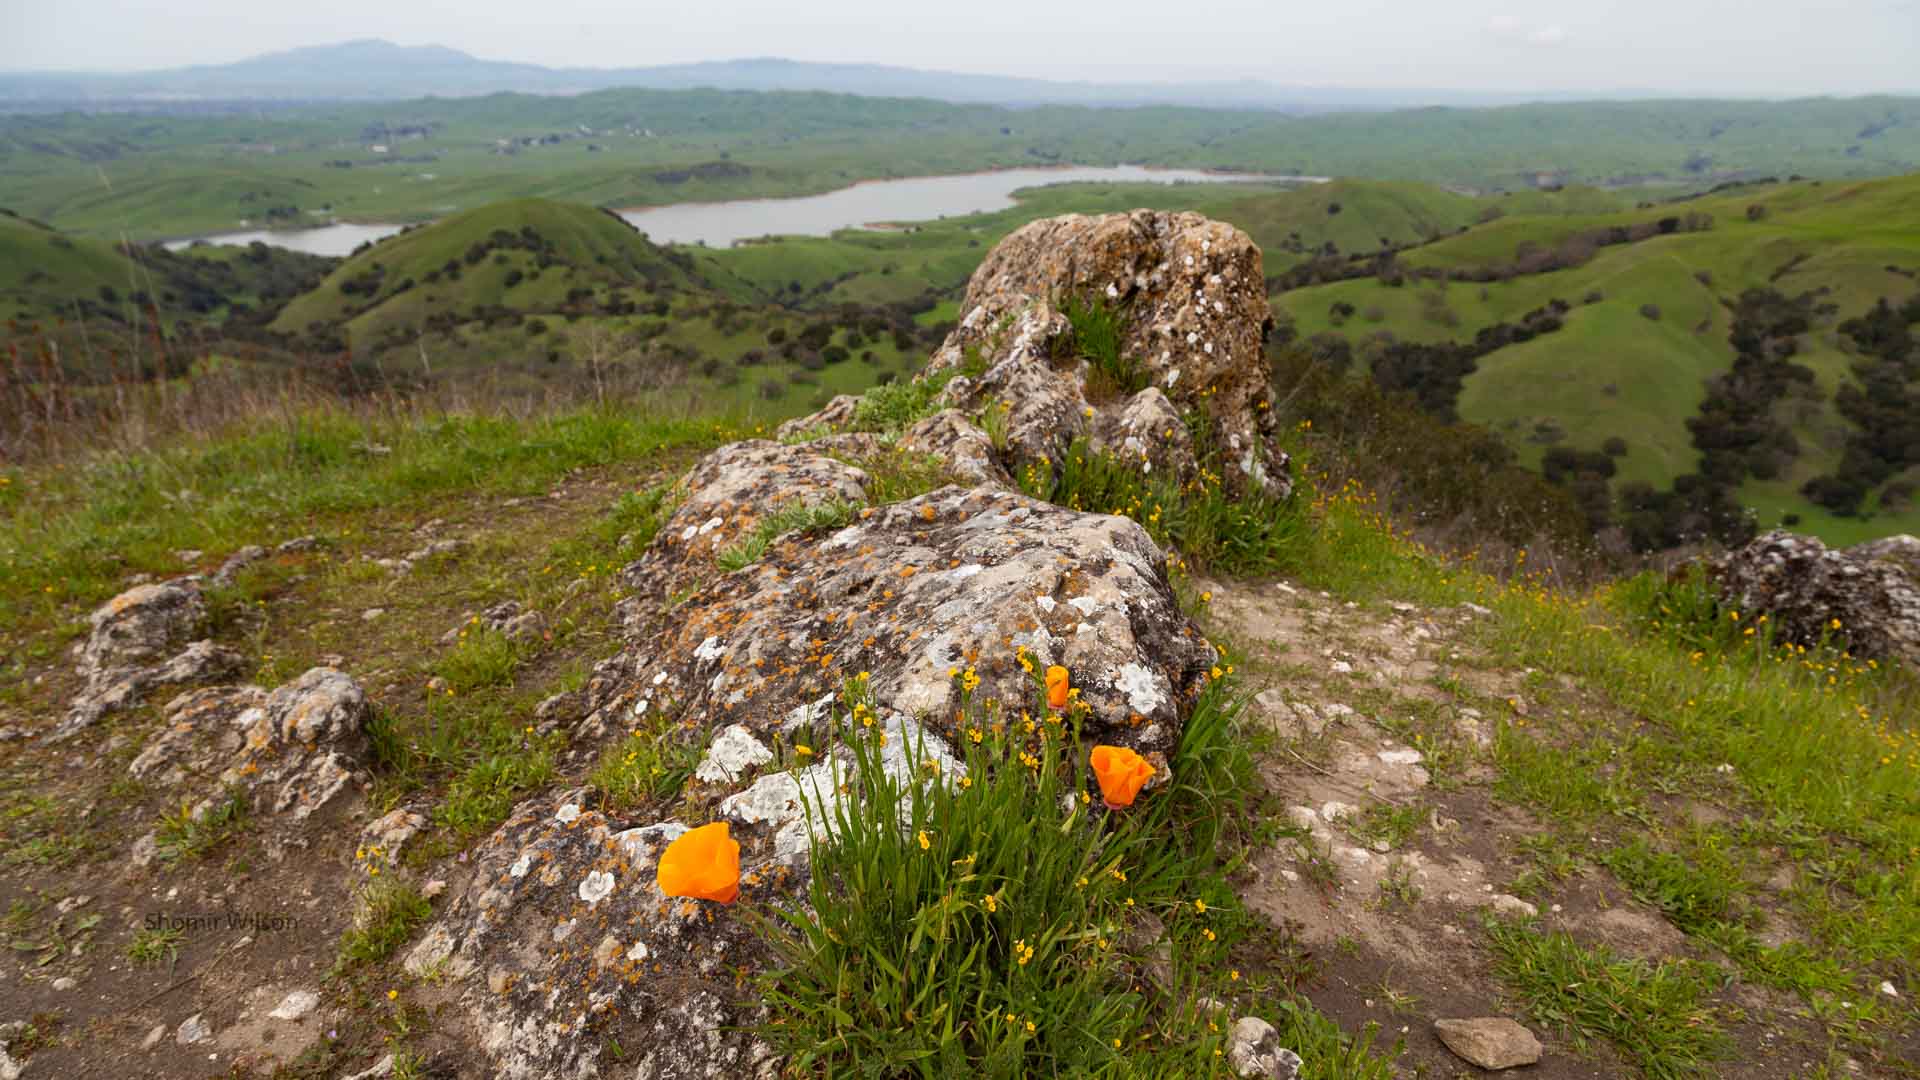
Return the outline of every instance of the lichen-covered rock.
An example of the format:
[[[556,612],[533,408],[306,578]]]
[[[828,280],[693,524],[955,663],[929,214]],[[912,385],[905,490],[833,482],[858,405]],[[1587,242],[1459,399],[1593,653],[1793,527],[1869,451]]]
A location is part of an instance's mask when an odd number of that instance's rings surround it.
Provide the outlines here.
[[[638,562],[628,569],[628,584],[638,587],[689,578],[688,569],[709,567],[715,555],[748,535],[761,518],[790,503],[814,506],[834,501],[863,502],[866,497],[867,474],[816,449],[761,440],[729,444],[708,455],[676,486],[681,502]]]
[[[206,609],[198,582],[192,578],[138,586],[116,596],[90,616],[90,634],[79,655],[79,675],[94,683],[110,673],[158,664],[186,643],[205,619]]]
[[[1147,473],[1160,472],[1183,478],[1193,475],[1197,461],[1191,433],[1165,394],[1158,387],[1148,387],[1131,396],[1119,411],[1109,410],[1097,414],[1092,437],[1094,447],[1129,461],[1137,461]]]
[[[655,878],[659,854],[685,827],[671,822],[636,829],[590,805],[584,792],[575,790],[527,800],[471,855],[471,875],[405,959],[409,971],[446,978],[455,988],[477,1041],[492,1061],[489,1075],[516,1080],[563,1076],[616,1075],[604,1048],[613,1040],[651,1064],[637,1074],[671,1079],[773,1076],[773,1050],[738,1028],[761,1017],[761,1007],[737,981],[737,973],[760,962],[758,938],[737,912],[791,891],[800,880],[789,867],[743,856],[741,895],[734,907],[664,896]],[[634,1075],[628,1063],[617,1075]]]
[[[1097,217],[1070,215],[1033,222],[1001,241],[971,277],[958,323],[919,377],[946,377],[939,401],[973,421],[998,410],[1006,428],[1004,447],[986,441],[987,470],[976,447],[948,457],[961,477],[975,483],[1003,482],[1000,474],[1058,460],[1076,438],[1090,435],[1096,446],[1186,481],[1194,473],[1194,446],[1182,416],[1190,411],[1206,416],[1224,463],[1222,480],[1237,490],[1251,487],[1281,498],[1292,492],[1289,458],[1277,447],[1263,344],[1270,318],[1260,251],[1242,231],[1196,214],[1141,211]],[[1122,318],[1121,356],[1136,365],[1147,388],[1128,396],[1114,396],[1111,387],[1094,388],[1088,363],[1074,355],[1071,323],[1054,305],[1074,295],[1111,305]],[[782,438],[847,429],[856,422],[858,399],[842,395],[817,413],[782,425]]]
[[[206,640],[187,642],[206,619],[206,609],[197,577],[168,582],[140,585],[117,596],[92,614],[89,638],[77,651],[78,672],[85,682],[50,737],[57,740],[71,737],[108,715],[135,706],[151,688],[228,677],[245,663],[237,652]]]
[[[319,667],[270,693],[257,686],[215,687],[184,693],[166,705],[163,729],[128,766],[135,779],[173,787],[192,787],[203,796],[193,810],[196,818],[236,792],[245,794],[256,811],[300,821],[326,806],[365,776],[366,726],[372,712],[363,691],[353,679],[332,668]]]
[[[841,394],[831,399],[828,404],[813,414],[788,420],[776,427],[775,437],[783,442],[814,433],[825,433],[843,430],[853,422],[860,399],[857,395]]]
[[[973,351],[989,365],[988,374],[956,389],[959,396],[1012,392],[1015,381],[992,373],[995,366],[1011,362],[1027,367],[1055,353],[1054,342],[1066,332],[1064,321],[1048,303],[1071,293],[1104,300],[1123,316],[1122,355],[1139,363],[1150,385],[1160,388],[1177,409],[1198,409],[1211,418],[1216,435],[1241,481],[1283,496],[1291,489],[1286,459],[1275,444],[1263,343],[1271,322],[1260,251],[1243,231],[1197,214],[1139,210],[1096,217],[1072,215],[1031,222],[999,243],[970,278],[958,326],[929,361],[930,373],[962,366]]]
[[[1780,638],[1807,646],[1824,638],[1843,643],[1855,656],[1896,660],[1920,666],[1920,580],[1902,566],[1902,555],[1912,549],[1898,538],[1848,550],[1830,550],[1819,539],[1775,530],[1715,560],[1710,566],[1722,603],[1742,613],[1743,618],[1766,613]]]
[[[593,739],[630,727],[650,711],[665,710],[759,733],[775,729],[858,671],[869,671],[871,693],[879,708],[929,720],[948,734],[963,691],[953,671],[972,668],[981,682],[975,696],[1013,704],[1033,701],[1034,679],[1015,659],[1023,647],[1035,666],[1065,665],[1090,710],[1087,738],[1164,754],[1177,740],[1186,700],[1198,691],[1217,654],[1178,608],[1165,576],[1165,558],[1141,526],[1126,518],[1077,512],[1000,489],[949,487],[863,514],[862,520],[828,535],[790,535],[749,568],[712,580],[664,618],[630,612],[634,648],[597,668],[588,688],[593,711],[580,733]]]
[[[996,457],[996,451],[989,436],[958,410],[947,409],[916,422],[901,435],[898,445],[906,452],[931,455],[943,460],[949,472],[957,480],[977,486],[1011,486],[1011,479]]]
[[[1016,464],[1060,460],[1075,439],[1087,433],[1096,410],[1089,404],[1083,378],[1077,368],[1055,370],[1052,352],[1071,331],[1068,322],[1042,299],[1016,312],[1012,323],[990,343],[994,350],[983,356],[990,364],[978,377],[956,376],[944,387],[941,401],[974,415],[990,409],[1004,410],[1008,456]],[[942,349],[928,369],[933,372],[947,352]]]
[[[1915,582],[1920,582],[1920,538],[1910,535],[1902,534],[1861,543],[1845,550],[1850,556],[1860,559],[1889,562],[1901,569]]]
[[[541,637],[547,630],[545,618],[538,612],[525,610],[518,601],[506,600],[492,605],[479,612],[468,612],[460,623],[449,629],[440,639],[443,644],[454,645],[476,628],[483,627],[499,633],[514,641],[530,641]]]

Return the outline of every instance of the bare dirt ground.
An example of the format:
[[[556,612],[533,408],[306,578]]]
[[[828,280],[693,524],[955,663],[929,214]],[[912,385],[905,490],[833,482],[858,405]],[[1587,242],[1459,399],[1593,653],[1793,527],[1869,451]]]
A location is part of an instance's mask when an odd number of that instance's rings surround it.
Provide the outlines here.
[[[1491,918],[1537,918],[1537,926],[1653,962],[1681,957],[1726,961],[1679,931],[1659,911],[1637,901],[1603,869],[1584,863],[1562,880],[1540,875],[1527,847],[1548,831],[1527,809],[1496,796],[1495,724],[1504,721],[1524,727],[1606,708],[1569,685],[1543,683],[1527,671],[1499,669],[1475,644],[1475,626],[1492,614],[1469,605],[1432,611],[1405,604],[1354,605],[1286,582],[1214,585],[1210,626],[1248,655],[1252,720],[1275,736],[1260,758],[1263,780],[1285,829],[1253,862],[1241,895],[1295,949],[1310,957],[1299,985],[1314,1004],[1351,1032],[1377,1023],[1384,1043],[1402,1037],[1404,1075],[1447,1078],[1487,1075],[1451,1054],[1432,1032],[1435,1019],[1511,1015],[1529,1026],[1544,1044],[1544,1057],[1524,1075],[1551,1078],[1639,1076],[1604,1040],[1577,1040],[1525,1016],[1497,978],[1483,925]],[[1808,1077],[1825,1057],[1826,1038],[1794,1000],[1735,978],[1716,1002],[1734,1043],[1719,1076]],[[1671,799],[1667,813],[1717,814],[1710,804]],[[1868,1065],[1852,1061],[1854,1075],[1875,1075]],[[1795,931],[1782,919],[1774,931],[1788,937]]]

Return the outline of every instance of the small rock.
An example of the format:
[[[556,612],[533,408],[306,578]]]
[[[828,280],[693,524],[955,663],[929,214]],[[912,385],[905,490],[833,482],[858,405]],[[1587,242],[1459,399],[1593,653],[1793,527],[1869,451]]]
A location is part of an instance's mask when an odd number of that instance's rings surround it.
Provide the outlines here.
[[[157,1024],[147,1035],[140,1046],[143,1051],[150,1051],[157,1047],[164,1038],[167,1030],[165,1024]]]
[[[370,608],[362,611],[361,618],[365,621],[373,621],[381,617],[385,614],[385,609],[381,608]]]
[[[74,989],[78,984],[76,979],[70,976],[63,976],[54,980],[51,985],[52,989],[59,992],[64,992]]]
[[[205,553],[199,549],[180,549],[173,553],[177,560],[185,564],[191,564],[199,561]]]
[[[88,904],[92,899],[91,895],[82,894],[65,897],[56,906],[57,913],[66,914]]]
[[[1880,993],[1886,996],[1898,999],[1900,995],[1897,989],[1891,981],[1882,981],[1878,988]]]
[[[1303,1062],[1299,1055],[1281,1045],[1278,1032],[1271,1024],[1257,1017],[1243,1017],[1234,1023],[1228,1055],[1230,1064],[1240,1078],[1267,1078],[1271,1080],[1296,1080]]]
[[[196,1013],[181,1024],[175,1033],[175,1042],[181,1046],[193,1045],[205,1040],[211,1035],[211,1031],[201,1015]]]
[[[1541,1059],[1542,1049],[1538,1040],[1529,1030],[1507,1017],[1465,1019],[1444,1019],[1434,1022],[1435,1033],[1451,1052],[1480,1068],[1498,1070],[1537,1063]]]
[[[277,546],[276,552],[280,554],[287,554],[305,552],[316,548],[319,543],[317,536],[307,535],[288,540]]]
[[[390,1052],[368,1069],[344,1078],[342,1080],[379,1080],[394,1075],[395,1058]]]
[[[1337,801],[1329,801],[1320,808],[1319,815],[1322,819],[1328,822],[1336,822],[1354,814],[1355,808],[1349,804]]]
[[[1490,906],[1497,914],[1508,917],[1520,917],[1531,918],[1538,915],[1537,907],[1533,904],[1511,895],[1502,893],[1493,895],[1490,900]]]
[[[317,993],[305,990],[296,990],[286,995],[276,1007],[268,1014],[271,1019],[290,1021],[298,1021],[310,1014],[318,1005],[320,1000]]]
[[[423,898],[430,900],[438,896],[444,892],[448,883],[443,879],[434,879],[426,883],[420,891]]]

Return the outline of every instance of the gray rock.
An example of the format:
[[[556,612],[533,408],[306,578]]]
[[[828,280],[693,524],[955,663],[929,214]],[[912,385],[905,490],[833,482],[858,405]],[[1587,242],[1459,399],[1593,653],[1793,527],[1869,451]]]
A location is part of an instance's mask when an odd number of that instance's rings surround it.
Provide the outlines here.
[[[215,585],[230,585],[237,574],[242,570],[268,557],[268,550],[258,545],[248,545],[236,551],[225,560],[211,578]]]
[[[1184,409],[1206,413],[1227,461],[1225,482],[1236,490],[1249,484],[1283,497],[1291,492],[1290,462],[1278,448],[1262,343],[1270,320],[1260,253],[1244,233],[1196,214],[1138,211],[1092,218],[1074,215],[1033,222],[1002,241],[968,282],[960,323],[930,360],[924,375],[945,372],[978,359],[985,372],[949,378],[940,400],[954,412],[922,420],[898,441],[903,449],[930,451],[945,457],[957,478],[980,485],[1004,485],[1009,471],[1057,459],[1081,435],[1122,459],[1184,479],[1195,469],[1193,440],[1181,416]],[[1072,355],[1071,326],[1052,301],[1071,294],[1103,296],[1123,318],[1122,356],[1137,363],[1147,386],[1125,398],[1112,398],[1085,362],[1064,364],[1057,358]],[[778,436],[788,440],[850,429],[859,400],[843,395],[815,414],[782,424]],[[1006,427],[1005,446],[997,450],[972,421],[992,410]]]
[[[734,1003],[736,970],[762,964],[760,938],[737,912],[791,896],[803,879],[763,855],[769,842],[743,838],[741,896],[735,907],[665,897],[657,886],[658,855],[685,827],[669,822],[643,829],[621,829],[600,810],[581,807],[585,792],[569,791],[529,799],[472,853],[472,879],[447,891],[436,919],[403,961],[409,972],[437,972],[457,994],[491,1064],[489,1075],[512,1080],[600,1074],[611,1067],[601,1038],[578,1038],[576,1023],[584,1011],[603,1017],[631,1058],[654,1059],[656,1071],[636,1075],[731,1077],[753,1073],[756,1041],[747,1032],[759,1011]]]
[[[270,693],[256,686],[210,688],[182,694],[167,705],[163,729],[130,764],[128,772],[138,780],[177,787],[208,778],[194,816],[211,809],[226,792],[245,792],[256,811],[301,821],[342,795],[349,785],[365,778],[366,725],[373,714],[364,693],[353,679],[332,668],[318,666]],[[147,836],[135,844],[135,862],[154,855]]]
[[[1270,1023],[1257,1017],[1242,1017],[1232,1027],[1228,1059],[1237,1076],[1243,1078],[1269,1078],[1273,1080],[1296,1080],[1303,1062],[1299,1055],[1282,1045],[1278,1032]]]
[[[319,546],[319,538],[313,535],[306,535],[285,541],[278,545],[275,550],[277,554],[288,554],[301,553],[313,550]]]
[[[165,1037],[168,1028],[163,1024],[156,1024],[142,1041],[141,1047],[142,1051],[150,1051],[158,1047]]]
[[[958,325],[929,362],[929,372],[959,366],[973,350],[990,365],[976,384],[957,388],[956,404],[992,393],[1012,403],[1016,444],[1046,440],[1041,412],[1061,420],[1062,406],[1082,393],[1076,387],[1065,398],[1045,391],[1030,417],[1024,397],[1040,378],[1035,366],[1049,359],[1066,331],[1065,320],[1050,310],[1049,299],[1069,294],[1103,297],[1123,316],[1122,355],[1139,363],[1149,385],[1160,389],[1176,411],[1192,408],[1205,412],[1233,463],[1228,483],[1250,483],[1284,496],[1292,487],[1286,457],[1277,447],[1263,343],[1271,318],[1260,251],[1243,231],[1198,214],[1143,210],[1095,217],[1069,215],[1032,222],[1007,237],[989,254],[969,280]],[[1084,429],[1084,405],[1070,427],[1055,430],[1054,440]],[[1022,373],[996,373],[1002,363],[1020,366]]]
[[[305,990],[298,990],[288,993],[273,1010],[268,1014],[269,1018],[284,1021],[300,1021],[310,1014],[318,1007],[320,999],[316,992]]]
[[[91,632],[78,651],[78,672],[85,685],[70,703],[67,714],[51,734],[54,740],[69,738],[106,716],[136,704],[151,686],[224,676],[240,662],[236,653],[204,641],[186,645],[207,615],[197,577],[168,582],[138,586],[117,596],[90,615]]]
[[[75,989],[78,985],[78,981],[74,978],[70,976],[62,976],[52,981],[51,988],[57,992],[63,992]]]
[[[642,589],[664,588],[700,572],[710,572],[715,555],[748,536],[763,517],[789,504],[816,506],[832,502],[861,503],[867,500],[867,474],[809,445],[786,445],[759,439],[722,446],[698,463],[674,490],[679,504],[638,561],[625,572],[629,584]]]
[[[1826,638],[1841,644],[1857,656],[1920,665],[1920,578],[1912,568],[1920,542],[1910,537],[1894,537],[1846,550],[1831,550],[1816,538],[1774,530],[1712,562],[1708,568],[1716,582],[1722,604],[1740,612],[1743,622],[1767,614],[1777,638],[1807,646]]]
[[[196,1013],[180,1024],[175,1034],[175,1042],[182,1047],[200,1043],[211,1036],[211,1030],[201,1014]]]
[[[1179,610],[1166,579],[1166,559],[1142,527],[1127,518],[1080,513],[1003,490],[947,488],[877,510],[838,532],[778,544],[753,566],[714,579],[667,616],[635,614],[627,629],[641,645],[599,666],[588,686],[590,713],[579,735],[613,732],[671,697],[685,715],[712,715],[762,733],[864,669],[877,706],[911,716],[929,714],[952,740],[951,721],[963,688],[951,672],[972,665],[981,683],[976,695],[1005,702],[1032,701],[1033,682],[1016,662],[1015,647],[1023,647],[1035,666],[1065,665],[1091,712],[1084,736],[1148,752],[1168,753],[1179,735],[1184,701],[1200,687],[1217,654]],[[672,582],[651,577],[678,557],[648,555],[626,572],[651,592],[666,592]],[[679,551],[671,526],[655,541]],[[805,455],[805,446],[779,448]]]
[[[1482,1069],[1499,1070],[1534,1064],[1540,1060],[1542,1052],[1541,1042],[1527,1029],[1509,1018],[1490,1017],[1467,1019],[1440,1019],[1433,1024],[1436,1034],[1451,1052]]]
[[[395,1056],[390,1053],[380,1059],[371,1067],[343,1078],[343,1080],[382,1080],[393,1075],[395,1068]]]
[[[189,579],[139,586],[117,596],[90,615],[90,633],[80,656],[80,675],[95,682],[102,674],[157,663],[186,643],[205,618],[206,609],[197,580]]]
[[[1092,437],[1094,445],[1126,460],[1140,462],[1145,472],[1166,474],[1182,480],[1193,478],[1197,462],[1191,434],[1181,416],[1159,386],[1150,386],[1133,395],[1119,411],[1097,411]]]
[[[362,832],[360,843],[361,850],[367,852],[369,860],[379,859],[389,865],[397,865],[404,845],[428,825],[425,815],[402,806],[368,824]]]

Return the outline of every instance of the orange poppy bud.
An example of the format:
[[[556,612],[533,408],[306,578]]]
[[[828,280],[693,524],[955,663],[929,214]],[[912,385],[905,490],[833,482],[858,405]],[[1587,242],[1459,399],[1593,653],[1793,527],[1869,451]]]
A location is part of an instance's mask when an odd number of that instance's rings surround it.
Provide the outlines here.
[[[1155,774],[1155,768],[1133,749],[1102,744],[1091,751],[1090,763],[1109,808],[1130,807],[1141,787]]]
[[[731,904],[737,896],[739,889],[739,844],[731,839],[727,822],[717,822],[687,831],[671,842],[660,857],[657,870],[657,881],[663,893],[671,897],[689,897]]]
[[[1066,708],[1068,701],[1070,679],[1068,670],[1064,666],[1054,665],[1047,668],[1045,678],[1049,706],[1055,710],[1062,710]]]

